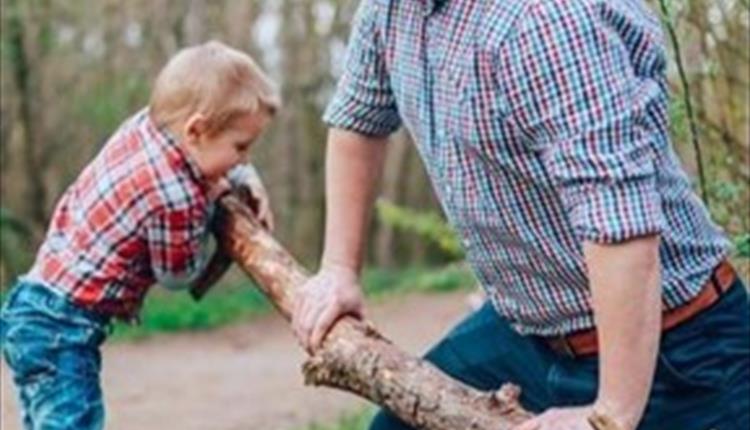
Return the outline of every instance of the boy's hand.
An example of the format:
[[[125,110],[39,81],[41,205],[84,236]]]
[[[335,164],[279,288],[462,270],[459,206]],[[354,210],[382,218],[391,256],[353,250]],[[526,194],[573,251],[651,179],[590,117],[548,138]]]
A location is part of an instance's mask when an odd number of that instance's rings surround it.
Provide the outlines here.
[[[323,339],[333,325],[341,316],[348,315],[361,319],[363,315],[363,298],[357,275],[354,271],[348,268],[337,266],[324,266],[316,275],[311,278],[296,292],[294,309],[292,317],[292,324],[294,332],[300,343],[309,353],[313,353],[321,344]]]
[[[208,197],[210,201],[215,201],[231,191],[232,187],[230,183],[227,179],[223,177],[213,181],[209,184],[208,193]]]
[[[238,167],[229,172],[229,179],[233,186],[240,194],[243,200],[248,204],[262,226],[268,230],[273,232],[274,226],[274,217],[270,205],[270,201],[266,189],[259,176],[256,170],[251,164],[247,164]]]

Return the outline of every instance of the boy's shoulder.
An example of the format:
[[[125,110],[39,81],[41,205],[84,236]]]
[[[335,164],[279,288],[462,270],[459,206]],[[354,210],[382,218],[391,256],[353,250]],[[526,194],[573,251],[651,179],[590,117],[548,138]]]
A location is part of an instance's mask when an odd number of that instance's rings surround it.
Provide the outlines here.
[[[137,113],[123,123],[119,129],[112,135],[93,163],[98,164],[97,168],[99,180],[112,185],[112,192],[126,197],[122,203],[142,210],[144,214],[170,210],[185,210],[195,206],[205,205],[205,198],[200,186],[191,172],[189,162],[172,137],[161,131],[151,122],[146,109]]]

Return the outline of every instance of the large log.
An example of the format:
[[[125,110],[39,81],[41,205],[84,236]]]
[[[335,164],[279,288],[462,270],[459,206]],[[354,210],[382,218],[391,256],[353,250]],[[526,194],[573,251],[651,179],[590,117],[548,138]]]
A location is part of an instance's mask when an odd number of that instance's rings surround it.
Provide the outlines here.
[[[429,363],[406,353],[395,346],[370,325],[352,318],[342,318],[332,329],[321,346],[303,366],[306,383],[337,388],[356,394],[386,408],[414,427],[433,430],[500,430],[509,429],[531,416],[518,403],[518,388],[508,385],[495,392],[482,392],[451,378]],[[234,195],[222,198],[223,213],[221,243],[225,250],[247,274],[251,276],[281,314],[289,321],[293,305],[295,291],[310,275],[280,244],[255,221],[250,211]]]

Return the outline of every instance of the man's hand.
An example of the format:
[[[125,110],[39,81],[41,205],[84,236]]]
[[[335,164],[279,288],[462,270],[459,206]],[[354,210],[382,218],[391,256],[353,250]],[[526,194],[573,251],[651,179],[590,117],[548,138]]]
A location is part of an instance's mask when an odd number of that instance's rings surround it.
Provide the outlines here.
[[[362,319],[363,313],[363,300],[361,290],[356,272],[348,268],[334,266],[323,267],[318,273],[307,281],[297,292],[295,298],[295,304],[292,321],[293,330],[301,345],[310,353],[314,352],[320,345],[323,339],[335,322],[341,317],[347,315]]]
[[[542,414],[525,422],[513,430],[592,430],[593,428],[588,421],[589,416],[593,413],[593,407],[577,407],[575,408],[553,408],[546,411]]]
[[[603,429],[595,429],[593,425],[589,421],[591,417],[595,415],[596,406],[588,406],[584,407],[556,408],[549,409],[542,414],[529,420],[518,426],[513,430],[610,430],[610,427]],[[613,426],[617,426],[613,430],[630,430],[635,427],[625,427],[622,423],[608,416]]]

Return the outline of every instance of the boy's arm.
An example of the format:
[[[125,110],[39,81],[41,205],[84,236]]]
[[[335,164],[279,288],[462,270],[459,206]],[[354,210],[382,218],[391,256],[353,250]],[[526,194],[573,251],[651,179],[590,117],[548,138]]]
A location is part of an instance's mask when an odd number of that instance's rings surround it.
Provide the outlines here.
[[[215,230],[217,210],[215,202],[225,190],[229,190],[229,183],[224,179],[210,185],[208,193],[208,208],[194,205],[166,206],[150,216],[145,226],[152,271],[158,282],[167,289],[177,290],[191,288],[207,289],[206,286],[217,281],[228,268],[227,257],[223,256],[219,246],[211,246],[211,232]]]
[[[196,283],[208,265],[211,257],[208,228],[206,214],[199,208],[188,207],[180,208],[163,209],[150,217],[146,225],[146,239],[148,243],[150,261],[152,271],[157,281],[167,289],[176,290],[187,288]]]
[[[270,205],[268,194],[259,174],[252,164],[248,163],[237,166],[228,172],[227,177],[232,189],[239,192],[243,200],[247,203],[261,225],[269,231],[273,231],[274,227],[274,217]]]
[[[209,198],[218,204],[218,199],[226,192],[233,190],[240,193],[241,197],[248,205],[263,227],[269,230],[273,229],[274,223],[267,193],[263,184],[255,168],[250,164],[236,166],[226,176],[227,181],[216,185],[211,190]],[[196,300],[200,300],[223,276],[231,266],[232,262],[231,258],[224,252],[219,243],[219,237],[221,224],[220,207],[214,207],[209,221],[210,229],[216,239],[216,244],[214,252],[207,265],[190,286],[190,294]]]
[[[220,246],[217,246],[216,250],[205,269],[190,287],[189,291],[191,296],[197,301],[203,298],[204,295],[221,279],[231,266],[232,262],[231,257],[222,250]]]

